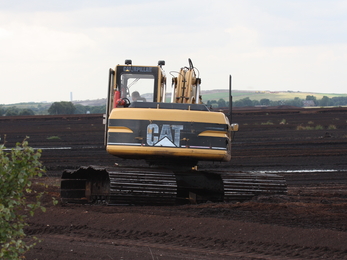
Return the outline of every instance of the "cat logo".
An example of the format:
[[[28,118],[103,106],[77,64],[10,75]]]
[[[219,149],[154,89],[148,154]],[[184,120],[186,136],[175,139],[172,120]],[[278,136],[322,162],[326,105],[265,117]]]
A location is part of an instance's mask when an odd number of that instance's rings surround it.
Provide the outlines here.
[[[150,146],[154,146],[175,147],[180,147],[180,133],[182,129],[183,131],[183,125],[175,125],[163,124],[161,128],[156,124],[149,124],[147,127],[147,144]]]

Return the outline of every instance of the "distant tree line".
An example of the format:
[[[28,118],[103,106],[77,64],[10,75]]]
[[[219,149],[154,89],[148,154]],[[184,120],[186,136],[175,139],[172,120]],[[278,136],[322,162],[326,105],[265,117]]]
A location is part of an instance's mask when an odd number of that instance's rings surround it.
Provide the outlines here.
[[[0,105],[0,116],[16,116],[37,115],[50,115],[73,114],[89,114],[106,113],[106,105],[100,106],[85,106],[78,104],[75,105],[71,102],[60,101],[62,102],[54,102],[49,108],[39,105],[36,107],[33,106],[29,108],[20,108],[16,106],[6,107]]]
[[[0,115],[3,116],[20,116],[29,115],[33,115],[35,114],[32,109],[24,108],[26,109],[22,109],[15,107],[17,106],[11,106],[13,107],[6,108],[0,107]]]
[[[74,114],[93,114],[106,113],[106,105],[100,106],[85,106],[80,104],[76,104],[75,106],[76,110],[75,109]]]
[[[248,97],[239,100],[233,101],[233,107],[243,107],[266,106],[278,106],[283,105],[300,107],[304,107],[305,101],[310,101],[315,106],[343,106],[347,105],[347,97],[334,97],[330,98],[324,95],[321,100],[312,95],[307,95],[305,99],[300,99],[299,97],[295,97],[294,99],[275,101],[266,98],[258,100],[252,100]],[[229,102],[222,99],[216,100],[208,100],[206,103],[207,106],[214,108],[221,108],[229,106]]]
[[[55,102],[48,108],[45,106],[39,105],[26,108],[20,108],[16,106],[6,107],[4,106],[0,106],[0,116],[15,116],[38,115],[42,115],[81,114],[89,114],[106,113],[106,105],[100,106],[86,106],[79,104],[74,104],[71,102],[60,101],[62,102]],[[239,100],[233,101],[233,107],[243,107],[266,106],[276,106],[285,105],[290,106],[303,107],[306,101],[310,101],[316,106],[347,106],[347,97],[334,97],[330,98],[324,95],[321,99],[319,99],[312,95],[307,95],[305,100],[298,97],[293,98],[295,99],[275,101],[265,98],[258,100],[252,100],[248,97]],[[216,100],[207,100],[206,105],[213,108],[223,108],[229,106],[229,102],[222,99]]]

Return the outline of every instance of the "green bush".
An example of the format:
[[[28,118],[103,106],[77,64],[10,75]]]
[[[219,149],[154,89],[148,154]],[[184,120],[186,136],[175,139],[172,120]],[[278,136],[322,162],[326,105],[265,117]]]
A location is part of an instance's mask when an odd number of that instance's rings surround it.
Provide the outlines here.
[[[36,193],[31,188],[31,178],[36,177],[41,177],[44,171],[41,163],[39,159],[41,155],[41,151],[36,151],[32,148],[28,146],[28,142],[25,140],[20,144],[19,142],[17,146],[9,151],[5,149],[4,145],[0,145],[0,247],[0,259],[23,259],[23,254],[35,245],[37,238],[25,238],[24,228],[28,225],[26,221],[29,215],[33,216],[35,211],[39,209],[45,212],[45,208],[41,206],[39,200],[43,193]],[[25,195],[29,193],[35,193],[36,197],[36,201],[32,203],[28,202]]]
[[[262,122],[261,125],[273,125],[273,124],[270,120],[266,122]]]
[[[313,130],[316,129],[312,126],[304,126],[300,125],[296,127],[296,130]]]
[[[330,130],[334,130],[338,128],[334,125],[329,125],[328,128]]]
[[[58,140],[62,139],[58,136],[51,136],[46,138],[48,140]]]
[[[279,124],[283,125],[286,124],[286,119],[282,119]]]

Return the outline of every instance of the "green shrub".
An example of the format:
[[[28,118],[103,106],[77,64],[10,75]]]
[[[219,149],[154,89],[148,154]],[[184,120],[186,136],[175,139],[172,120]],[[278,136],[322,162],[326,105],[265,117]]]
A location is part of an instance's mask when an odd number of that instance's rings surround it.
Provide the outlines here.
[[[315,128],[316,127],[309,126],[305,126],[299,125],[299,127],[298,125],[296,129],[299,130],[314,130]]]
[[[35,210],[40,209],[45,212],[45,208],[41,206],[39,200],[43,193],[36,193],[31,188],[31,178],[36,177],[41,177],[44,171],[40,161],[41,151],[34,151],[34,149],[28,146],[28,143],[25,139],[22,144],[18,143],[16,147],[7,152],[4,145],[0,145],[0,247],[0,259],[23,259],[23,254],[35,245],[37,238],[25,238],[24,228],[28,225],[26,221],[28,214],[33,217]],[[36,201],[32,203],[26,201],[26,193],[35,193],[36,197]]]
[[[335,125],[329,125],[328,128],[330,130],[332,130],[337,129]]]
[[[58,136],[51,136],[46,138],[48,140],[58,140],[62,139]]]
[[[281,125],[286,124],[286,119],[282,119],[279,124],[283,124]]]
[[[273,124],[270,120],[266,122],[262,122],[261,125],[273,125]]]

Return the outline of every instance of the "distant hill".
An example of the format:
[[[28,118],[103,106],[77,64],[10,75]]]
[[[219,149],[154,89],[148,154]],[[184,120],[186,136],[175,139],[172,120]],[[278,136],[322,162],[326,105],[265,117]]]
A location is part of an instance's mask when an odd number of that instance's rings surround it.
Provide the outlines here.
[[[18,108],[34,108],[41,107],[49,109],[48,108],[55,102],[24,102],[20,103],[11,104],[1,105],[0,103],[0,106],[6,107],[10,107],[15,106]],[[102,98],[104,99],[86,100],[82,100],[72,101],[73,104],[79,104],[85,106],[102,106],[106,104],[106,98]],[[56,102],[61,102],[59,101],[58,101]]]
[[[269,99],[273,101],[286,100],[295,99],[293,98],[297,97],[301,99],[306,99],[306,95],[310,95],[314,96],[318,99],[320,99],[324,96],[328,96],[329,98],[342,96],[346,98],[347,94],[320,93],[306,92],[282,91],[251,91],[237,90],[233,90],[232,93],[233,97],[233,101],[239,100],[248,97],[252,100]],[[224,90],[210,90],[202,91],[202,95],[203,101],[212,100],[218,100],[221,98],[228,101],[228,94],[229,96],[228,90],[222,89]]]
[[[79,104],[85,106],[101,106],[106,105],[107,100],[105,99],[107,98],[102,98],[104,99],[87,100],[81,101],[72,101],[73,104]]]
[[[308,92],[280,91],[251,91],[237,90],[233,90],[232,94],[233,96],[233,101],[239,100],[248,97],[252,100],[268,99],[273,101],[286,100],[294,99],[296,97],[305,100],[307,95],[311,95],[317,97],[315,98],[320,99],[324,96],[328,96],[329,98],[336,97],[346,97],[347,94],[321,93]],[[215,90],[202,90],[202,96],[203,102],[210,100],[215,100],[217,101],[222,98],[227,101],[229,96],[228,90],[222,89]],[[19,108],[25,108],[46,107],[46,108],[50,107],[53,102],[29,102],[27,103],[21,103],[6,105],[1,105],[4,107],[8,107],[15,106]],[[72,101],[72,103],[81,105],[86,106],[102,106],[106,104],[106,97],[101,99],[89,100],[80,100]]]

